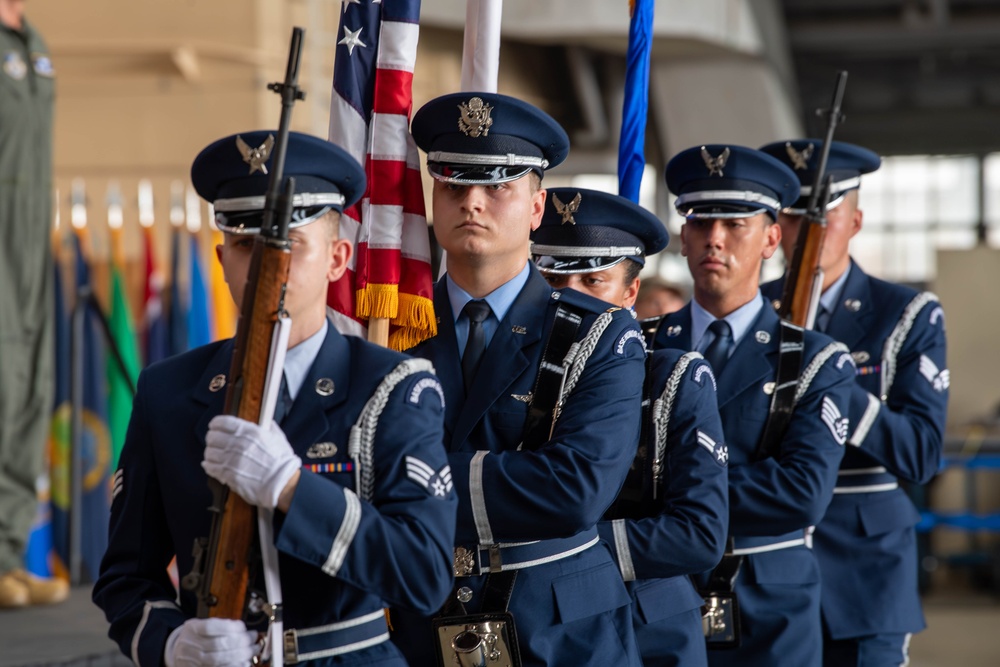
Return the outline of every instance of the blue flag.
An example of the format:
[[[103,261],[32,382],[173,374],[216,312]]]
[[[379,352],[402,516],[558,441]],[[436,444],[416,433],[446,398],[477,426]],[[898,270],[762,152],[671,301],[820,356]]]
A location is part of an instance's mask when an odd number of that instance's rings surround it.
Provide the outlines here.
[[[200,253],[200,244],[196,234],[191,234],[189,251],[190,279],[190,305],[187,316],[187,341],[189,350],[212,342],[211,324],[209,310],[208,287],[204,277]]]
[[[179,354],[188,350],[188,310],[189,304],[182,290],[181,279],[181,236],[184,232],[180,229],[175,227],[172,232],[171,247],[171,281],[167,320],[168,324],[169,354],[174,355]]]
[[[630,25],[622,125],[619,146],[618,171],[620,195],[638,203],[641,181],[645,165],[644,147],[647,118],[650,69],[650,54],[652,39],[654,0],[633,0]]]
[[[107,545],[107,530],[109,521],[111,440],[107,424],[107,393],[105,383],[104,347],[97,313],[89,307],[85,315],[82,345],[83,364],[82,431],[80,439],[82,471],[81,512],[81,555],[84,570],[92,582],[97,578],[100,562]],[[70,464],[72,459],[70,374],[71,358],[69,319],[64,312],[56,321],[57,360],[56,409],[52,429],[52,518],[55,549],[63,563],[69,564],[69,512],[72,511]],[[90,270],[83,256],[79,236],[73,234],[76,289],[90,284]]]

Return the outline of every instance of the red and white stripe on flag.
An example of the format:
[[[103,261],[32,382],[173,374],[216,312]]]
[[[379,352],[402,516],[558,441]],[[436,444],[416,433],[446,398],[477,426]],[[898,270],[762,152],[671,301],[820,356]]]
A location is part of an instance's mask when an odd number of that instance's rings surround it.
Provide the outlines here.
[[[426,221],[418,152],[408,128],[412,107],[412,81],[419,31],[419,0],[395,0],[391,2],[349,2],[344,5],[335,62],[329,138],[364,164],[369,186],[360,202],[347,210],[341,220],[341,236],[354,242],[355,251],[345,277],[330,286],[328,303],[338,314],[338,328],[356,334],[370,318],[389,318],[393,326],[389,341],[390,348],[405,349],[437,333],[433,309],[429,238]]]

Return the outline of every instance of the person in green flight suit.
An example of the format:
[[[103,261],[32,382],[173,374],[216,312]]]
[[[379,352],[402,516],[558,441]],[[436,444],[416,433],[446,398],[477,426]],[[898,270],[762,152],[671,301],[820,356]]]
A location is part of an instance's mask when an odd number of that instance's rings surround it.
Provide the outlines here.
[[[41,471],[53,397],[54,378],[52,313],[53,309],[53,272],[50,245],[52,182],[52,135],[54,72],[47,47],[39,34],[24,18],[24,0],[0,0],[0,437],[0,609],[62,601],[69,594],[66,582],[35,577],[24,570],[24,557],[29,531],[37,508],[35,481]]]

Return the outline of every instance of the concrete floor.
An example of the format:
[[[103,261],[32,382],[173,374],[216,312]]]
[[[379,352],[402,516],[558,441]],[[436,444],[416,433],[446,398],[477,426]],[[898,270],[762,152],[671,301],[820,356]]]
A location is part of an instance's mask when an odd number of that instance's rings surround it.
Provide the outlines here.
[[[1000,602],[995,595],[966,592],[949,592],[943,591],[930,594],[924,600],[924,610],[928,625],[928,629],[912,638],[910,667],[1000,667]]]

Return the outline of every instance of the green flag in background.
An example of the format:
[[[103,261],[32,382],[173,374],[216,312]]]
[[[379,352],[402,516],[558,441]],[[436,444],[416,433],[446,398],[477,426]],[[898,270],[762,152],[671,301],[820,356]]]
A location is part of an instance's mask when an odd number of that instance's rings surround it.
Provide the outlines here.
[[[133,402],[133,388],[137,380],[140,367],[138,348],[134,324],[123,285],[124,280],[120,266],[113,263],[111,269],[111,306],[109,321],[112,337],[120,352],[130,380],[123,375],[112,353],[105,356],[106,370],[108,382],[108,421],[112,444],[111,471],[116,470],[120,454],[124,444]]]

